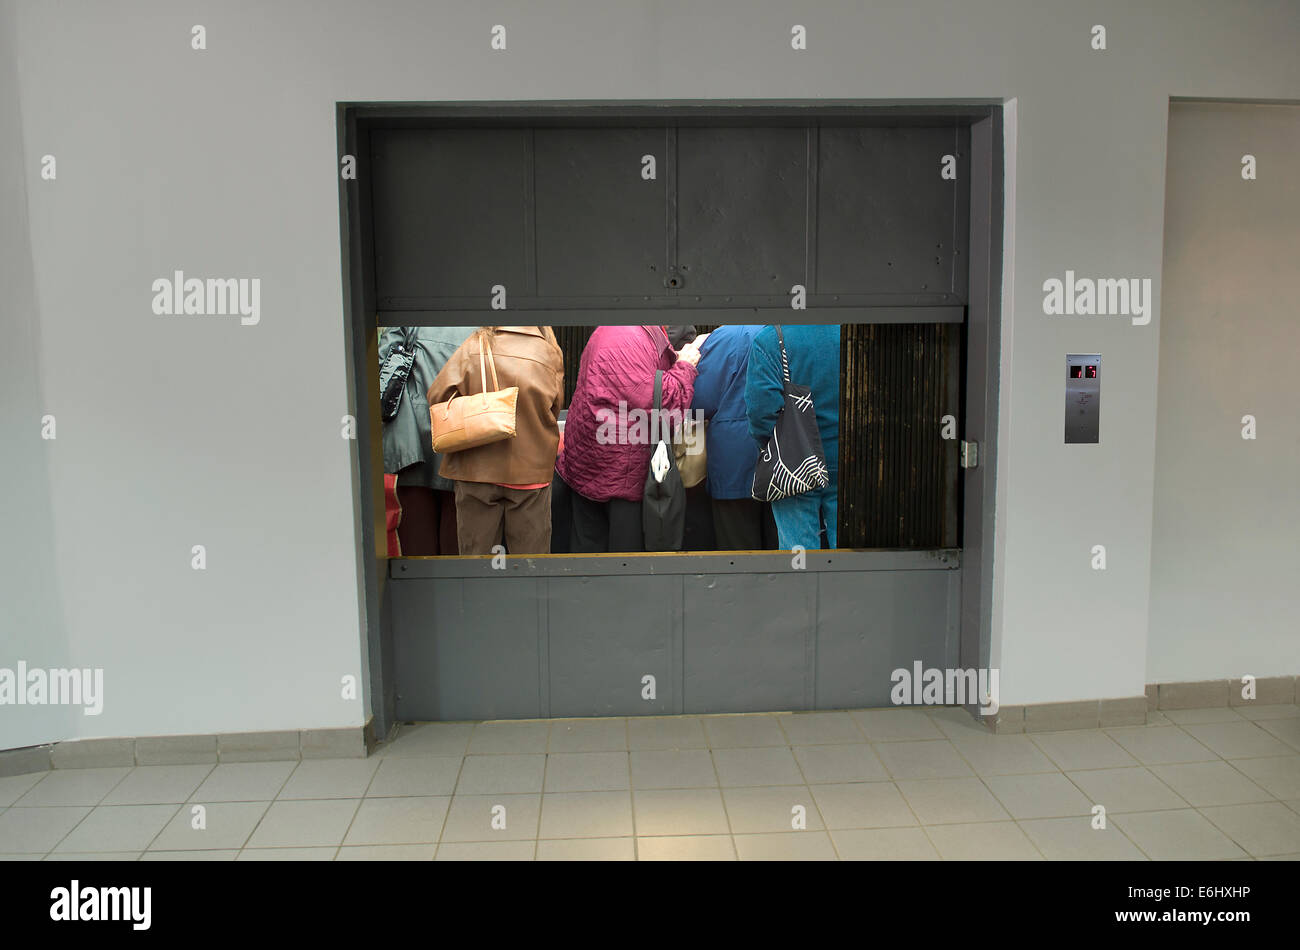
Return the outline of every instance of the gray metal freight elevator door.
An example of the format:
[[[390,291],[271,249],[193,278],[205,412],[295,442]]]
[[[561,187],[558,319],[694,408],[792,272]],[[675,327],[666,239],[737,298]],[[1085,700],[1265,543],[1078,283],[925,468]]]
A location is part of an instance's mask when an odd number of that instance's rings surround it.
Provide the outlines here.
[[[370,130],[372,266],[379,325],[469,325],[531,321],[556,326],[571,373],[590,327],[600,324],[840,323],[842,327],[840,546],[793,571],[788,553],[514,558],[503,572],[478,559],[393,559],[390,566],[399,719],[473,719],[829,708],[888,704],[893,669],[956,666],[960,609],[960,476],[957,439],[944,436],[944,416],[960,420],[969,233],[969,127],[961,120],[900,124],[844,118],[668,117],[646,119],[405,123]],[[492,295],[504,288],[511,318],[491,309]],[[806,288],[806,310],[790,309],[792,286]],[[641,688],[648,674],[658,683],[652,699]]]

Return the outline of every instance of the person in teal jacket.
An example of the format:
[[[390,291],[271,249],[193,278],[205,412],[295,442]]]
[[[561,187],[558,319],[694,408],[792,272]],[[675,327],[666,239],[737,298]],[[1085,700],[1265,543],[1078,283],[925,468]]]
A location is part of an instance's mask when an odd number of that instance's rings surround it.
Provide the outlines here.
[[[837,512],[840,358],[840,325],[782,325],[792,383],[809,387],[830,479],[823,489],[772,502],[780,548],[788,551],[797,544],[807,550],[837,547]],[[761,446],[766,446],[784,404],[780,350],[775,329],[769,325],[755,336],[749,356],[745,394],[750,435]]]
[[[415,354],[396,415],[383,424],[384,472],[397,475],[396,495],[402,510],[397,532],[403,556],[458,555],[454,483],[437,474],[443,457],[433,452],[430,416],[426,396],[427,389],[455,351],[478,328],[454,326],[450,327],[388,327],[380,329],[379,362],[381,367],[400,347]]]

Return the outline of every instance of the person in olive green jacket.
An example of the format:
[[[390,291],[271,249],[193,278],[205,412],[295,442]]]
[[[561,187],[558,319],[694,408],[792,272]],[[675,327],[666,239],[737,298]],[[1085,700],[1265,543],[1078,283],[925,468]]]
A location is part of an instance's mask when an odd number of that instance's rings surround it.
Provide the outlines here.
[[[403,556],[458,555],[454,483],[437,473],[444,457],[433,452],[427,390],[452,355],[477,327],[456,326],[452,327],[389,327],[381,329],[379,351],[380,367],[400,349],[415,354],[395,416],[383,423],[384,472],[397,475],[396,494],[402,510],[397,532]]]

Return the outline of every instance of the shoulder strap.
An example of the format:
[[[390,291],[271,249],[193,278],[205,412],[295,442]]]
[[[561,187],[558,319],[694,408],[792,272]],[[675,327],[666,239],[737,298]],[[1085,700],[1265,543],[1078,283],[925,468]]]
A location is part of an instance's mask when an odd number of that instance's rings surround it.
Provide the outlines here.
[[[484,363],[486,350],[486,360],[491,369],[493,391],[500,390],[500,386],[488,336],[487,334],[480,332],[479,336],[480,342],[480,372],[484,395],[488,392],[487,383],[487,373]]]
[[[656,370],[655,376],[653,405],[654,409],[652,414],[650,438],[652,445],[656,440],[668,441],[667,426],[663,421],[662,406],[662,380],[664,375],[662,370]]]
[[[790,384],[790,378],[787,353],[786,349],[781,325],[774,325],[775,330],[778,337],[782,367],[783,379],[786,384]]]

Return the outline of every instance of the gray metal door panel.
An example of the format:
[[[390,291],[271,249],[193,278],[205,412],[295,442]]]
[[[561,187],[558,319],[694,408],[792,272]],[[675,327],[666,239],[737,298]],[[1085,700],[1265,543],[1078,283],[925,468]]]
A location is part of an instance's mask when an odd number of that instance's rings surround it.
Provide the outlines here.
[[[911,671],[917,660],[926,668],[946,668],[954,665],[955,656],[950,656],[956,619],[950,611],[950,588],[958,583],[958,571],[927,571],[844,574],[819,574],[820,589],[816,667],[816,703],[818,709],[890,706],[891,671],[901,668]]]
[[[682,281],[680,296],[788,294],[792,283],[806,283],[805,247],[808,179],[807,130],[798,128],[682,128],[678,130],[677,187],[678,263]]]
[[[553,578],[548,580],[550,716],[559,717],[673,714],[674,710],[674,667],[673,644],[680,585],[678,576],[607,576],[586,578]],[[642,700],[642,678],[648,674],[655,677],[655,700]]]
[[[958,226],[956,206],[967,191],[968,149],[959,146],[959,130],[942,128],[824,127],[818,132],[816,267],[815,286],[817,294],[914,293],[959,293],[965,288],[954,280],[954,266],[965,267],[963,256],[968,235]],[[957,181],[941,179],[941,158],[948,153],[956,157]]]
[[[488,301],[492,285],[505,284],[508,293],[532,294],[527,282],[526,241],[529,132],[523,129],[491,130],[383,130],[373,134],[372,157],[376,166],[373,187],[377,289],[380,304],[403,298],[470,297]]]
[[[397,715],[400,720],[457,720],[540,717],[544,715],[539,672],[539,606],[543,582],[535,579],[467,578],[393,583],[394,624],[401,633],[396,639]]]
[[[665,130],[620,128],[616,129],[538,129],[534,141],[536,213],[537,293],[542,296],[563,297],[590,295],[666,295],[665,190]],[[642,179],[642,158],[652,154],[656,163],[656,178]]]
[[[788,574],[684,576],[684,712],[694,713],[805,709],[811,706],[809,650],[815,622],[815,577],[805,574]]]
[[[399,720],[438,720],[729,712],[889,705],[890,673],[919,661],[927,668],[956,666],[960,571],[936,566],[923,569],[700,574],[687,573],[453,577],[421,576],[391,581]],[[657,696],[652,702],[640,699],[641,678],[655,675]]]

